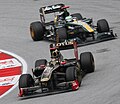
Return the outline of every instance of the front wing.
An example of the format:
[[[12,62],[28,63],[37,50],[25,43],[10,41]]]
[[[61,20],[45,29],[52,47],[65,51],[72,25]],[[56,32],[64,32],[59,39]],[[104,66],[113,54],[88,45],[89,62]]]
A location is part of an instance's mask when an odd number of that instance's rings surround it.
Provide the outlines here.
[[[38,97],[48,96],[51,95],[63,93],[72,91],[72,89],[67,89],[65,90],[58,90],[47,92],[35,92],[30,94],[26,96],[21,97],[21,100],[26,99]]]
[[[79,47],[82,46],[93,44],[102,42],[111,40],[116,39],[117,39],[117,34],[116,33],[114,34],[110,32],[111,33],[102,33],[98,36],[96,36],[98,37],[94,39],[96,40],[85,41],[87,42],[82,42],[78,41],[78,45]]]
[[[85,41],[83,41],[79,38],[78,37],[66,40],[64,41],[70,41],[77,40],[77,44],[79,47],[83,46],[97,43],[111,40],[116,39],[117,39],[117,34],[115,33],[114,35],[113,31],[109,32],[101,33],[96,33],[95,35],[95,39],[93,40],[94,39],[89,39]],[[44,41],[45,40],[53,42],[57,42],[56,41],[55,37],[44,37]]]
[[[18,96],[22,98],[22,99],[26,99],[31,98],[45,96],[50,95],[63,93],[66,92],[78,90],[80,86],[78,81],[76,80],[69,82],[63,82],[63,85],[62,82],[59,86],[60,89],[55,89],[50,91],[46,88],[42,88],[39,86],[30,87],[26,88],[21,88],[20,87],[19,92]]]

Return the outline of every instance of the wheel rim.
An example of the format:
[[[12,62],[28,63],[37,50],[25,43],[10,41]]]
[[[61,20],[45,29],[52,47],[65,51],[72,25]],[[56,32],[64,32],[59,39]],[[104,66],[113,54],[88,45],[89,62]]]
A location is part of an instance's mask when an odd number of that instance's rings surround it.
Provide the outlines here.
[[[33,28],[30,28],[31,37],[34,38],[35,34]]]

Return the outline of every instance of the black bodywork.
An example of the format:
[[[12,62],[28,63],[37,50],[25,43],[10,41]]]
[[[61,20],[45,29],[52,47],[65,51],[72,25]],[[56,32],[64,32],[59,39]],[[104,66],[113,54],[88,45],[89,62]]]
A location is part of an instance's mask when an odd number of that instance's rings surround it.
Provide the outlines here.
[[[56,4],[54,5],[42,7],[40,9],[40,21],[34,22],[33,21],[30,25],[30,31],[32,39],[35,41],[45,40],[54,41],[57,43],[67,41],[65,40],[70,41],[76,39],[79,45],[79,46],[91,44],[108,40],[115,39],[117,38],[117,35],[112,31],[114,30],[110,29],[109,25],[106,19],[101,19],[97,21],[97,25],[94,25],[93,23],[93,19],[91,18],[83,18],[81,14],[79,13],[70,14],[67,10],[68,7],[69,9],[69,6],[65,6],[64,4]],[[54,13],[54,18],[52,21],[46,22],[46,20],[45,15],[50,14]],[[66,18],[69,17],[70,15],[73,19],[71,21],[67,21]]]
[[[19,95],[20,97],[32,95],[35,96],[41,96],[64,92],[78,90],[81,84],[82,80],[83,77],[88,73],[94,72],[95,66],[94,62],[94,58],[91,52],[85,52],[80,54],[80,58],[78,55],[77,46],[76,42],[65,42],[61,43],[55,44],[50,44],[51,61],[47,62],[47,60],[46,59],[42,59],[36,60],[34,69],[32,69],[33,75],[32,77],[30,74],[22,74],[19,80]],[[68,59],[64,59],[61,53],[60,54],[60,50],[62,50],[67,47],[69,48],[74,47],[74,50],[75,58]]]

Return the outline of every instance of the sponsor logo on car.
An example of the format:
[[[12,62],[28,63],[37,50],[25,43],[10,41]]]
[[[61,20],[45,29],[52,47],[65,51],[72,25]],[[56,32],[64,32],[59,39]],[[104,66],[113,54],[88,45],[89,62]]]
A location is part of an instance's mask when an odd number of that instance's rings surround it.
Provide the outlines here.
[[[44,10],[46,11],[56,9],[58,9],[62,6],[58,5],[55,5],[46,7],[45,8]]]
[[[64,41],[66,42],[58,43],[55,45],[58,47],[70,45],[73,45],[73,41]]]

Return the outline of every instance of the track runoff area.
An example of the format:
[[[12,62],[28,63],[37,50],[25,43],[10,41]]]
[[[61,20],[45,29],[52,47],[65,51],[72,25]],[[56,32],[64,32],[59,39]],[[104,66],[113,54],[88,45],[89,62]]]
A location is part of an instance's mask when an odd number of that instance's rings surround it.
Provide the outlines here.
[[[13,53],[7,51],[1,50],[0,51],[0,98],[4,97],[6,95],[10,92],[15,88],[17,87],[19,78],[21,74],[23,74],[27,72],[27,65],[24,59],[23,59],[19,56]]]

